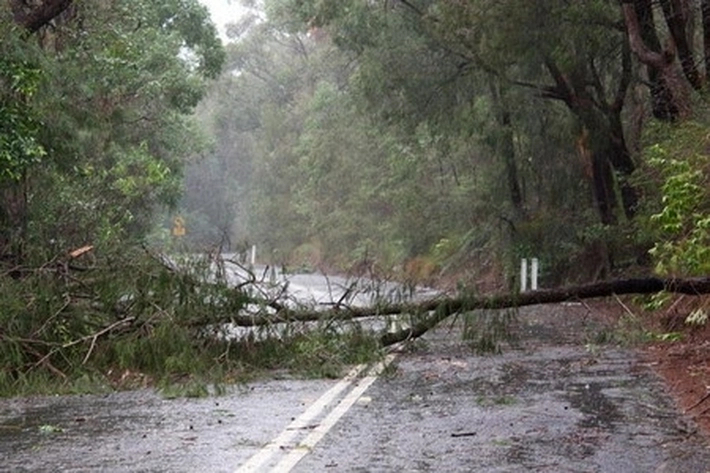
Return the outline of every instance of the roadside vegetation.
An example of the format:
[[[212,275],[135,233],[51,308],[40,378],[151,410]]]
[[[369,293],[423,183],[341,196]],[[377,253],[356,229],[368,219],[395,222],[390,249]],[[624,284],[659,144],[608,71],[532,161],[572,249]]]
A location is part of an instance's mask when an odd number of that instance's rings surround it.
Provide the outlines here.
[[[375,337],[365,332],[357,322],[326,320],[309,324],[270,324],[239,331],[224,314],[240,314],[248,305],[267,304],[268,299],[251,297],[246,289],[238,290],[215,269],[216,262],[204,256],[193,256],[178,263],[168,262],[144,250],[138,250],[130,255],[114,255],[110,263],[102,258],[80,268],[78,264],[86,255],[67,261],[58,260],[39,268],[24,268],[28,274],[20,280],[6,279],[2,288],[2,341],[0,351],[3,367],[0,377],[0,395],[26,394],[40,392],[75,392],[156,386],[169,392],[202,393],[218,391],[227,384],[243,382],[268,373],[272,376],[338,377],[346,366],[376,360],[381,353]],[[124,273],[120,278],[115,275],[118,268]]]
[[[518,290],[520,258],[537,257],[541,263],[540,284],[547,288],[634,276],[688,277],[710,275],[710,111],[707,106],[707,67],[702,55],[706,11],[698,1],[565,2],[475,1],[244,1],[250,12],[229,25],[229,42],[223,46],[205,8],[196,0],[48,0],[34,4],[12,0],[0,4],[0,313],[0,395],[154,386],[197,394],[265,372],[304,376],[337,376],[345,366],[382,357],[380,335],[364,329],[358,319],[328,318],[312,323],[265,324],[233,337],[229,320],[256,309],[260,316],[273,315],[275,299],[259,293],[259,277],[239,286],[220,270],[219,253],[244,253],[256,243],[258,262],[290,271],[323,271],[403,284],[405,288],[432,286],[463,298]],[[484,316],[467,314],[466,333],[472,349],[495,352],[509,333],[510,315]],[[707,299],[684,300],[683,330],[707,325]],[[640,302],[655,311],[672,308],[678,299],[664,292]]]

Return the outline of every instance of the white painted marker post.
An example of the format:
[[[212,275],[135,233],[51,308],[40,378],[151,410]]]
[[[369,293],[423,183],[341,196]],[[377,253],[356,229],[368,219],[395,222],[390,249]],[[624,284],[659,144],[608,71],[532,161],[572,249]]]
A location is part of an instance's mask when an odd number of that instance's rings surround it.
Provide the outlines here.
[[[538,258],[531,258],[530,263],[530,279],[531,285],[530,289],[534,291],[538,289],[538,282],[539,262]],[[528,260],[525,258],[521,259],[520,276],[520,292],[522,293],[527,291],[528,273]]]

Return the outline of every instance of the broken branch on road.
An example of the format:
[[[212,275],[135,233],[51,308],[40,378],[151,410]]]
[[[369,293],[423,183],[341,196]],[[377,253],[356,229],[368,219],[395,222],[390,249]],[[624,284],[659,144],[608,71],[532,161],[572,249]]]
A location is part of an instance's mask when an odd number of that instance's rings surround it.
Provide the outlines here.
[[[547,304],[628,294],[651,294],[662,292],[679,293],[689,295],[710,294],[710,277],[698,278],[660,278],[650,277],[607,281],[590,284],[518,293],[508,293],[477,297],[469,296],[432,299],[417,303],[382,304],[371,307],[348,307],[343,305],[327,310],[301,310],[283,309],[268,315],[233,315],[225,318],[222,322],[229,322],[241,327],[254,327],[280,323],[303,322],[337,319],[345,320],[361,318],[406,314],[418,316],[419,320],[410,327],[393,333],[385,333],[380,339],[381,346],[388,346],[410,339],[418,338],[451,315],[481,309],[500,309],[542,304]],[[195,321],[196,325],[206,322]],[[215,319],[208,322],[215,323]]]

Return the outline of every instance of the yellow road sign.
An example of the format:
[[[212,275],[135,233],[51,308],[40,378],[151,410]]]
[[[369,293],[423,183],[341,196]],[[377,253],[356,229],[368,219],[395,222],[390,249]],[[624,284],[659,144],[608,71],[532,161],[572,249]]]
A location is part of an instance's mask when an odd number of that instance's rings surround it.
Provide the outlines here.
[[[185,224],[185,220],[180,216],[176,217],[173,222],[174,224],[172,231],[173,236],[184,236],[186,232]]]

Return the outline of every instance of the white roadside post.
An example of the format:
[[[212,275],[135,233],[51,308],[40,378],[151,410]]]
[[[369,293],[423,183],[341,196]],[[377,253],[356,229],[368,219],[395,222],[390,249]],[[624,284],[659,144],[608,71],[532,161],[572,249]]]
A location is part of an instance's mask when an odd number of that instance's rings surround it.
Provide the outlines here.
[[[530,263],[530,289],[534,291],[538,289],[538,282],[539,262],[538,258],[531,258]],[[520,292],[526,292],[528,287],[527,285],[528,279],[528,260],[525,258],[521,259],[520,274]]]
[[[251,249],[250,262],[250,263],[252,267],[255,265],[256,249],[256,245],[252,245]]]

